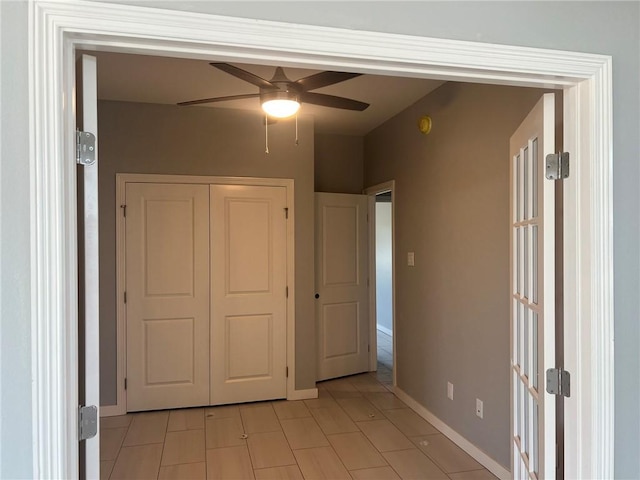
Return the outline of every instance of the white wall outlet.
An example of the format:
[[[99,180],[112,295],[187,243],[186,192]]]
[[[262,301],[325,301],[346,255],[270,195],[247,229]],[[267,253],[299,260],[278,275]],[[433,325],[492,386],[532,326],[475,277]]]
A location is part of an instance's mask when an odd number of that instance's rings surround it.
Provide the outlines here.
[[[454,387],[452,383],[451,382],[447,382],[447,397],[451,400],[453,400],[454,396]]]
[[[412,267],[415,266],[415,253],[413,252],[408,252],[407,255],[407,265]]]
[[[476,401],[476,416],[477,416],[482,419],[483,417],[483,401],[477,398]]]

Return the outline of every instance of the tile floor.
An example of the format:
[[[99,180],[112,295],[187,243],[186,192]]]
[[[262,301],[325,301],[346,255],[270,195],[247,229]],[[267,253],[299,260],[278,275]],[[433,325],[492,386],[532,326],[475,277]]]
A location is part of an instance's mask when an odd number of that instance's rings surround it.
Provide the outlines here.
[[[447,479],[458,480],[495,478],[479,464],[404,404],[371,374],[364,374],[318,383],[319,399],[299,401],[280,401],[213,407],[139,413],[101,419],[101,478],[106,479],[220,479],[225,480],[266,479]]]
[[[392,372],[393,366],[393,341],[391,336],[377,329],[377,379],[386,386],[392,386],[393,382]]]

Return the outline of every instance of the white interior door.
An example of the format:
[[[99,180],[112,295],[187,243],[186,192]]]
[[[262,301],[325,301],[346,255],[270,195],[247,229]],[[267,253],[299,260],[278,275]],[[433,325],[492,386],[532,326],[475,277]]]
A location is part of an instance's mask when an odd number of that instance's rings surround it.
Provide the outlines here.
[[[555,440],[555,397],[545,392],[544,371],[555,366],[555,275],[554,182],[545,179],[544,156],[554,152],[554,94],[545,94],[512,136],[510,142],[511,172],[511,280],[512,306],[511,310],[512,418],[512,472],[515,479],[555,478],[556,459]]]
[[[100,407],[99,376],[99,268],[98,215],[98,166],[96,149],[96,161],[91,165],[78,167],[78,225],[81,230],[78,240],[79,252],[82,256],[78,259],[79,273],[79,307],[79,333],[84,332],[84,337],[79,337],[80,371],[79,402],[83,405]],[[78,129],[93,133],[97,138],[97,62],[95,57],[82,55],[76,65],[76,120]],[[98,423],[98,433],[93,437],[80,443],[80,463],[86,479],[98,479],[100,475],[100,436]]]
[[[287,293],[286,272],[286,191],[285,187],[212,185],[210,189],[211,201],[211,275],[212,279],[211,300],[212,311],[211,324],[211,404],[220,404],[286,398],[286,297]]]
[[[368,196],[362,195],[315,193],[316,248],[316,317],[318,345],[318,381],[368,371],[369,317],[368,267],[368,235],[367,222]]]
[[[126,296],[127,350],[127,411],[134,411],[209,405],[209,185],[180,184],[126,183]]]

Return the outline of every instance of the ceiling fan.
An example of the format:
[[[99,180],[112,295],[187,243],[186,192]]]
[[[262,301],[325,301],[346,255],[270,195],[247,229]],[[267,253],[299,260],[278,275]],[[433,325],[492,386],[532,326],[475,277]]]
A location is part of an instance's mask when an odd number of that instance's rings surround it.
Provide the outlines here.
[[[276,68],[273,78],[266,80],[245,70],[226,63],[210,63],[210,65],[258,87],[259,93],[207,98],[177,103],[181,106],[194,105],[233,100],[252,98],[259,98],[263,109],[267,115],[279,118],[284,118],[294,115],[300,107],[301,103],[305,103],[328,107],[348,110],[361,111],[365,110],[369,104],[352,99],[319,93],[311,92],[313,90],[342,82],[362,75],[357,73],[326,71],[315,74],[293,81],[288,78],[281,67]]]

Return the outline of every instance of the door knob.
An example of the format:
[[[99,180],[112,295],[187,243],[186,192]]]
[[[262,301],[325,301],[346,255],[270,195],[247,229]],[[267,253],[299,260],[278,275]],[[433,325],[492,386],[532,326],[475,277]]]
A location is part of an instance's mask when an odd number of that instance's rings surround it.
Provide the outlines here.
[[[317,299],[321,296],[317,293],[315,295],[316,300]]]

